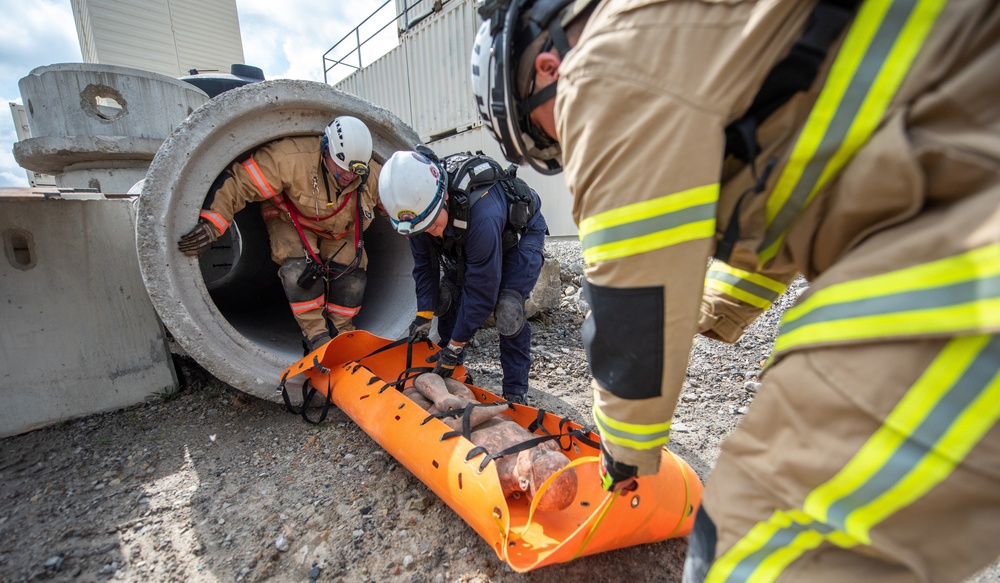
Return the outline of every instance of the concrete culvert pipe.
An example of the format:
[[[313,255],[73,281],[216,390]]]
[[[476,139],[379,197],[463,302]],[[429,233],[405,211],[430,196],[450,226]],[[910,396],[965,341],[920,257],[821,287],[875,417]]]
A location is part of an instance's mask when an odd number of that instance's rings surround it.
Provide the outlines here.
[[[238,389],[272,401],[281,371],[303,355],[301,334],[284,297],[256,204],[241,211],[225,236],[201,258],[189,258],[177,250],[177,240],[197,222],[199,211],[214,180],[234,159],[264,143],[285,136],[319,134],[337,115],[352,115],[364,121],[372,132],[375,159],[382,164],[394,151],[414,148],[420,138],[393,113],[322,83],[296,80],[273,80],[249,85],[220,94],[192,113],[160,147],[150,167],[138,202],[137,245],[143,279],[159,316],[181,347],[209,372]],[[411,274],[412,261],[406,240],[393,232],[387,219],[379,215],[365,233],[365,247],[369,256],[367,285],[361,311],[355,319],[356,326],[387,338],[402,337],[416,308]]]

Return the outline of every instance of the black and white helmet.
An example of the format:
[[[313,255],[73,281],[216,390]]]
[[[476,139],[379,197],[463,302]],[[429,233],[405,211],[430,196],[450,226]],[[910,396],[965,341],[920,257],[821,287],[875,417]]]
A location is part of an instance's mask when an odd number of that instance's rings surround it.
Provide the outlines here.
[[[564,30],[566,7],[572,4],[574,0],[487,0],[478,10],[483,21],[477,33],[471,56],[472,86],[478,109],[484,124],[500,145],[506,159],[516,164],[528,164],[542,174],[556,174],[562,170],[560,146],[530,120],[529,115],[536,107],[555,96],[555,83],[537,93],[523,98],[518,93],[518,65],[525,48],[541,35],[548,32],[552,42],[564,57],[569,50]]]

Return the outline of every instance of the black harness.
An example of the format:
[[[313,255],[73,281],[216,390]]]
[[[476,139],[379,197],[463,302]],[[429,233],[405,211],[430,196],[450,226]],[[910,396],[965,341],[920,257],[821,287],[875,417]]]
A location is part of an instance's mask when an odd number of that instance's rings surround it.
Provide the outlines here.
[[[739,210],[745,198],[749,195],[763,192],[772,171],[777,163],[777,159],[772,157],[766,161],[763,171],[758,174],[755,162],[761,151],[757,136],[758,130],[765,120],[784,105],[795,95],[810,88],[833,43],[838,39],[845,28],[853,19],[862,0],[820,0],[810,13],[801,36],[793,45],[789,52],[768,74],[748,110],[739,118],[726,127],[725,157],[731,156],[750,165],[754,186],[740,196],[722,239],[717,246],[715,257],[721,261],[727,262],[740,235]]]
[[[448,203],[449,221],[453,230],[452,234],[444,237],[439,253],[447,267],[457,273],[456,283],[460,288],[464,282],[465,260],[465,247],[468,237],[468,228],[472,207],[485,196],[493,185],[499,183],[503,191],[507,205],[507,218],[502,235],[502,251],[506,252],[517,245],[530,220],[538,210],[538,203],[529,186],[521,179],[516,176],[516,166],[512,165],[505,170],[495,161],[480,152],[474,154],[466,152],[446,157],[440,161],[448,175]]]

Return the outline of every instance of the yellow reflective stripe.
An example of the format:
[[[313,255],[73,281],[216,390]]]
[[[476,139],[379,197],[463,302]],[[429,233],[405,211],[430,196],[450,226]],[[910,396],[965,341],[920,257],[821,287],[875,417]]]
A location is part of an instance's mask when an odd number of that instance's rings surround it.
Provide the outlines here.
[[[742,280],[748,281],[775,292],[779,296],[784,293],[787,288],[786,284],[758,273],[749,272],[738,268],[733,267],[719,260],[714,260],[710,267],[710,272],[715,271],[732,275]]]
[[[834,285],[819,291],[800,305],[787,311],[782,320],[780,332],[775,344],[775,353],[809,344],[901,336],[979,331],[1000,328],[1000,244],[993,244],[955,256],[888,273]]]
[[[793,321],[822,306],[853,302],[879,295],[884,296],[916,290],[945,286],[975,279],[982,279],[1000,275],[1000,244],[991,244],[954,256],[879,275],[837,284],[817,292],[806,302],[787,311],[786,320]]]
[[[919,430],[931,420],[951,392],[961,385],[962,379],[991,345],[1000,345],[998,336],[977,335],[953,339],[886,419],[882,426],[839,474],[807,497],[804,508],[824,521],[833,520],[843,523],[843,530],[863,544],[871,544],[870,532],[873,527],[919,498],[950,475],[969,452],[1000,418],[1000,373],[996,368],[998,361],[993,359],[992,380],[954,414],[947,417],[947,427],[930,450],[892,486],[884,488],[866,504],[851,509],[844,517],[831,515],[837,504],[862,489],[864,483],[875,478]]]
[[[594,419],[602,439],[614,444],[635,449],[649,449],[662,446],[668,442],[671,425],[671,421],[651,424],[637,424],[627,423],[615,420],[603,413],[598,406],[594,404],[593,411]]]
[[[728,265],[723,262],[716,260],[712,264],[706,276],[705,287],[728,295],[752,306],[765,310],[783,293],[787,286],[780,282],[759,274],[748,272]]]
[[[926,335],[956,334],[961,332],[1000,328],[1000,297],[961,306],[953,306],[924,310],[915,310],[893,314],[862,317],[813,325],[779,337],[775,344],[774,352],[779,353],[793,348],[823,343],[854,341],[881,338]]]
[[[705,583],[723,583],[727,581],[746,581],[763,582],[775,580],[785,568],[806,551],[818,547],[826,538],[825,534],[809,528],[813,521],[806,515],[800,511],[794,509],[785,511],[777,510],[765,521],[758,523],[729,550],[713,564]],[[752,571],[746,562],[758,554],[759,562],[752,564]],[[773,549],[776,538],[781,540],[782,546]],[[763,548],[767,550],[767,554],[762,553]]]
[[[832,478],[807,495],[802,510],[777,511],[763,522],[757,524],[714,564],[707,580],[711,582],[736,581],[770,582],[775,580],[787,566],[806,552],[827,541],[844,548],[871,544],[871,530],[921,497],[948,478],[969,453],[1000,420],[1000,335],[976,335],[956,338],[950,341],[853,458]]]
[[[775,256],[791,223],[873,134],[908,71],[946,0],[898,0],[868,0],[862,5],[831,68],[829,76],[781,174],[768,200],[765,215],[767,230],[758,255],[761,266]]]
[[[711,184],[606,211],[585,219],[580,223],[579,232],[584,258],[588,264],[635,255],[688,241],[712,237],[715,229],[715,208],[719,191],[719,184]]]
[[[768,309],[773,302],[747,292],[735,286],[716,279],[706,278],[705,287],[711,289],[721,292],[752,306],[764,310]]]

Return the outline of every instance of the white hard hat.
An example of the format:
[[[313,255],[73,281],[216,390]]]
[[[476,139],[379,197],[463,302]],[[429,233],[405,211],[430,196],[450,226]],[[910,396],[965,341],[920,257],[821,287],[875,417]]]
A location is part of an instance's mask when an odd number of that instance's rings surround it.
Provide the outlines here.
[[[373,144],[370,132],[366,125],[359,119],[349,116],[339,116],[325,128],[325,141],[328,145],[329,153],[337,165],[344,170],[353,171],[351,167],[352,163],[363,163],[366,167],[371,158]]]
[[[498,142],[507,160],[516,164],[528,164],[538,172],[550,175],[561,171],[561,149],[559,144],[529,121],[531,112],[540,105],[555,97],[556,82],[532,94],[525,94],[526,85],[531,89],[534,69],[530,61],[526,63],[525,78],[519,79],[519,65],[525,49],[531,45],[543,51],[554,45],[563,59],[569,51],[565,30],[571,21],[596,4],[596,0],[485,0],[478,9],[482,22],[475,37],[471,57],[471,82],[473,92],[483,124]],[[553,36],[552,30],[558,30],[560,34]]]
[[[410,151],[396,151],[386,162],[380,174],[379,195],[395,230],[402,235],[413,235],[418,234],[432,226],[444,205],[447,186],[447,175],[431,160],[418,152]]]

